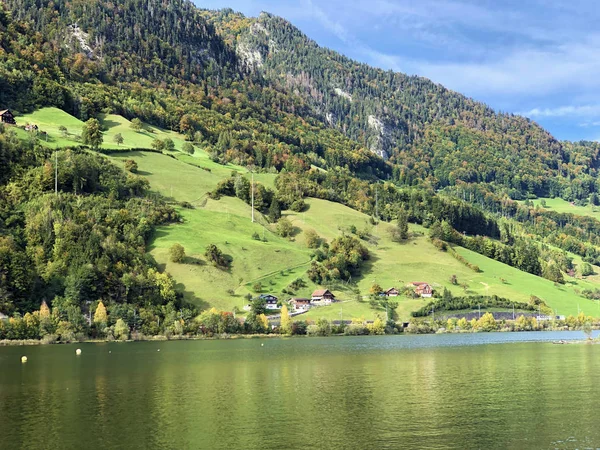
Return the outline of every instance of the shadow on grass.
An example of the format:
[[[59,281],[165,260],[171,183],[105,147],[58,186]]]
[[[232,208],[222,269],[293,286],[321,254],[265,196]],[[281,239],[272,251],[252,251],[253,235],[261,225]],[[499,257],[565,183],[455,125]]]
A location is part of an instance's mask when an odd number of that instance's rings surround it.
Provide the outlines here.
[[[112,128],[116,127],[120,125],[120,123],[112,120],[103,119],[105,120],[102,120],[102,125],[106,130],[110,130]]]
[[[202,266],[206,265],[206,262],[201,259],[197,257],[191,256],[186,256],[183,261],[183,264],[197,265]]]
[[[151,172],[141,170],[138,170],[134,173],[137,175],[141,175],[146,176],[154,174]]]
[[[377,274],[374,270],[374,265],[381,259],[372,253],[374,252],[370,252],[370,256],[368,260],[364,261],[362,265],[360,271],[360,275],[352,276],[352,282],[357,285],[363,280],[371,280],[372,283],[377,281]]]
[[[193,304],[199,307],[201,310],[207,309],[211,306],[207,301],[197,296],[195,292],[187,290],[185,284],[181,283],[177,283],[175,287],[176,291],[182,294],[185,301]]]

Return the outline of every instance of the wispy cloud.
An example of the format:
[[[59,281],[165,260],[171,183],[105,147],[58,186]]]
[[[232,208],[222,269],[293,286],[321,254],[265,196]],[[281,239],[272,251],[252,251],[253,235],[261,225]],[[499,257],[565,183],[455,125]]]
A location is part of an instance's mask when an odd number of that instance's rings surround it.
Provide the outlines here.
[[[600,32],[597,27],[600,11],[594,0],[532,0],[525,2],[513,0],[344,0],[201,0],[213,7],[218,4],[239,9],[250,15],[264,10],[283,16],[302,29],[311,31],[320,43],[367,63],[384,68],[427,77],[452,89],[508,111],[518,111],[543,123],[559,124],[557,129],[562,131],[569,121],[572,128],[582,132],[585,127],[595,127],[600,118],[600,87]]]
[[[534,108],[528,111],[518,113],[529,117],[569,117],[567,116],[576,117],[589,117],[600,116],[600,105],[581,105],[579,106],[562,106],[551,108]],[[598,125],[600,122],[584,122],[587,124],[582,126]]]

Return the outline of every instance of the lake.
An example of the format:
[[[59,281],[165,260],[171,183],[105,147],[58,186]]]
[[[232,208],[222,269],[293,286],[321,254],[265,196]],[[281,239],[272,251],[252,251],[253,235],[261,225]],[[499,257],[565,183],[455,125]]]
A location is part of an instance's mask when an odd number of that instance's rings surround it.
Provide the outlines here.
[[[87,344],[0,348],[0,448],[57,449],[198,449],[292,449],[320,448],[333,449],[426,448],[586,448],[600,446],[600,429],[596,415],[599,403],[600,345],[554,345],[546,341],[584,338],[579,332],[462,334],[407,336],[258,339]],[[28,355],[28,363],[21,364],[20,355]],[[75,356],[75,348],[82,348],[81,356]]]

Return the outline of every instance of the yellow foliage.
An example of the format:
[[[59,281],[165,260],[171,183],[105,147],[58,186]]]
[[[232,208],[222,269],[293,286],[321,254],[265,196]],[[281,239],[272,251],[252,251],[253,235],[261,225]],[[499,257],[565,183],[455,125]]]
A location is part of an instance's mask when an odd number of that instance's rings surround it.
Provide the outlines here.
[[[287,305],[284,304],[281,309],[281,318],[280,325],[281,333],[284,334],[291,334],[291,320],[287,306]]]
[[[43,301],[40,307],[40,311],[39,312],[40,318],[44,319],[50,317],[50,310],[46,302],[44,301]]]
[[[497,328],[497,324],[493,316],[490,312],[486,312],[479,320],[478,322],[478,326],[484,331],[492,331],[496,329]]]
[[[268,319],[265,314],[261,314],[257,317],[260,321],[260,322],[265,329],[268,329],[269,327],[269,323]]]
[[[378,316],[373,323],[367,325],[370,334],[377,335],[381,335],[385,334],[385,325],[383,321]]]
[[[98,304],[98,305],[94,314],[93,320],[95,324],[102,326],[106,326],[108,320],[107,315],[107,311],[102,301],[101,300]]]

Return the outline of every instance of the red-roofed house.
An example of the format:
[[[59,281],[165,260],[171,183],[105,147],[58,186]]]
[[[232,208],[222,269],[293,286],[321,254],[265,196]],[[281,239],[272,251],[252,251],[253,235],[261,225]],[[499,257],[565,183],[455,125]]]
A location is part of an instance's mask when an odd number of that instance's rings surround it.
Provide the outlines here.
[[[412,284],[414,287],[415,293],[419,295],[420,297],[424,298],[428,298],[432,297],[433,290],[431,286],[427,283],[423,282],[413,282]]]

